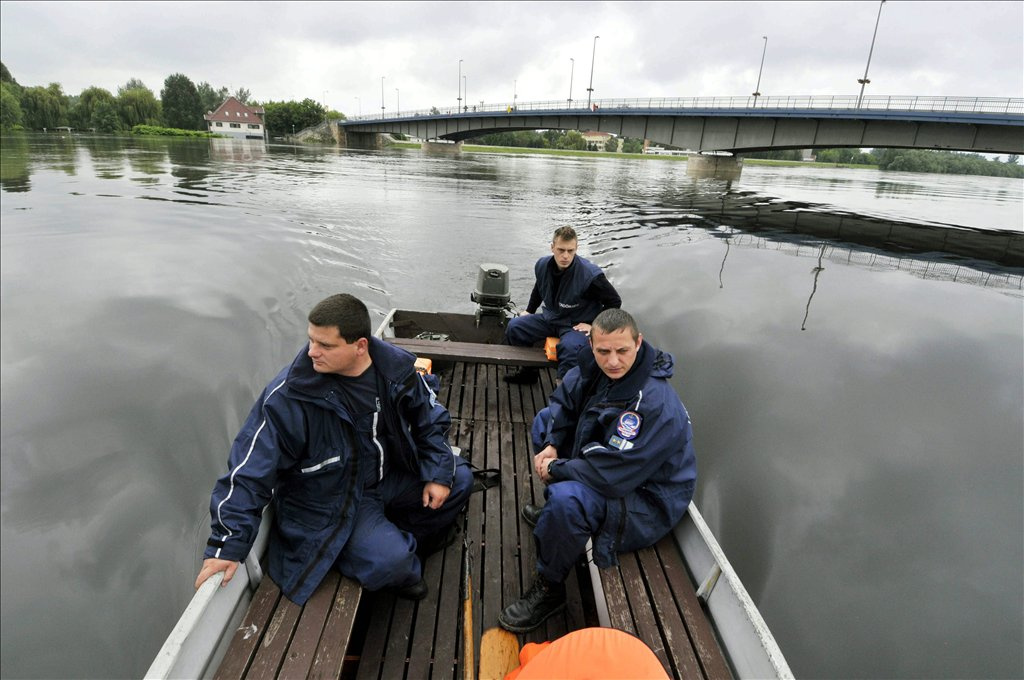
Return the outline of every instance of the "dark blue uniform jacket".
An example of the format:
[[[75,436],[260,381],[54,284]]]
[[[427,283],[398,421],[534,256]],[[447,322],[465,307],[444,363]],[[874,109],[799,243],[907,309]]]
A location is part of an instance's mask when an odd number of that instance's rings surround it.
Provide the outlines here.
[[[579,366],[571,370],[551,397],[549,426],[546,441],[559,451],[559,459],[550,468],[553,481],[577,480],[608,498],[605,522],[594,539],[594,560],[601,568],[617,563],[616,553],[653,545],[681,520],[692,496],[697,473],[690,418],[668,379],[673,375],[673,357],[643,342],[631,371],[620,380],[610,381],[598,367],[592,352],[581,352]]]
[[[553,272],[556,268],[550,264],[554,257],[550,255],[538,260],[535,265],[536,284],[543,303],[542,317],[549,323],[557,327],[569,328],[580,322],[590,323],[603,309],[600,301],[585,299],[583,295],[597,277],[603,273],[598,266],[577,255],[571,264],[561,276],[556,295],[556,287]]]
[[[338,557],[352,531],[354,514],[362,493],[359,448],[352,419],[338,396],[338,382],[330,375],[318,374],[305,349],[267,386],[247,418],[230,451],[227,474],[217,481],[211,499],[212,531],[204,557],[243,561],[254,543],[264,506],[273,502],[274,519],[269,546],[269,575],[289,599],[303,605]],[[424,481],[452,487],[456,459],[446,440],[451,417],[414,368],[414,355],[372,337],[368,349],[378,377],[379,420],[384,420],[380,440],[373,443],[380,454],[375,473],[378,481],[386,470],[398,465]]]

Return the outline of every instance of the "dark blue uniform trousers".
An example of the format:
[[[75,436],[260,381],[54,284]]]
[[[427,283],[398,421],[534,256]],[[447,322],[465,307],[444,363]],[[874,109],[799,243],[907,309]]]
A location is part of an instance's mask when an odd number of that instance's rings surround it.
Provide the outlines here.
[[[546,503],[533,532],[538,551],[537,570],[547,581],[564,582],[579,556],[584,553],[587,541],[600,529],[605,519],[607,501],[603,496],[589,487],[577,481],[567,480],[550,484],[545,491]],[[533,422],[531,433],[535,451],[539,451],[544,443],[550,410],[546,407],[538,413]]]
[[[506,331],[506,339],[510,345],[519,346],[531,346],[549,337],[559,337],[559,343],[556,348],[558,364],[557,374],[559,378],[563,378],[565,374],[578,363],[577,355],[582,348],[588,345],[588,339],[586,335],[569,327],[553,325],[546,320],[542,314],[538,313],[513,318],[509,321]]]
[[[426,540],[446,530],[463,508],[472,490],[473,477],[471,468],[465,460],[456,455],[456,473],[450,494],[440,509],[434,510],[423,506],[422,499],[424,484],[418,477],[395,469],[390,470],[378,484],[365,490],[357,510],[353,532],[335,564],[342,574],[357,581],[366,589],[399,588],[417,583],[422,575],[422,565],[415,552],[418,541]]]

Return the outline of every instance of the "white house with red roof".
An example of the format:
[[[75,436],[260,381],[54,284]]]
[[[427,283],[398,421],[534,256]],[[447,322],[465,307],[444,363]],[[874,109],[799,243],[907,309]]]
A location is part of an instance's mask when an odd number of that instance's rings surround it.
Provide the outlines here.
[[[265,111],[262,107],[251,107],[244,104],[233,96],[227,98],[215,111],[206,113],[203,117],[207,122],[209,132],[241,139],[265,139],[266,133],[263,118]]]
[[[597,131],[583,131],[581,133],[589,148],[592,144],[597,151],[605,151],[608,143],[613,137],[613,135],[609,133]]]

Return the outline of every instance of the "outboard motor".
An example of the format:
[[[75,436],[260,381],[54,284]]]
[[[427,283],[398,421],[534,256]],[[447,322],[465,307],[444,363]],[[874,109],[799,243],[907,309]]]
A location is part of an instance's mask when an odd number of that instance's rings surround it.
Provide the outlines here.
[[[506,313],[511,299],[508,268],[504,265],[493,263],[483,263],[479,265],[476,287],[471,296],[471,301],[476,302],[478,306],[475,314],[477,327],[483,316],[495,316],[499,318],[499,323],[503,324],[506,318]]]

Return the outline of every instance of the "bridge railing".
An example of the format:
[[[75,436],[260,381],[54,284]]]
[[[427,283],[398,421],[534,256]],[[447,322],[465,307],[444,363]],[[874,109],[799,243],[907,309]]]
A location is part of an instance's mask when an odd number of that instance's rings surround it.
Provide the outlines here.
[[[602,112],[638,112],[713,109],[717,111],[728,109],[749,111],[755,109],[785,110],[789,109],[834,111],[841,110],[901,111],[908,112],[943,112],[1014,115],[1024,115],[1024,98],[897,96],[812,95],[808,96],[688,97],[678,98],[660,97],[593,100],[589,107],[584,100],[568,100],[469,105],[461,108],[454,106],[351,117],[349,121],[389,120],[435,116],[512,114],[545,113],[557,114]]]

